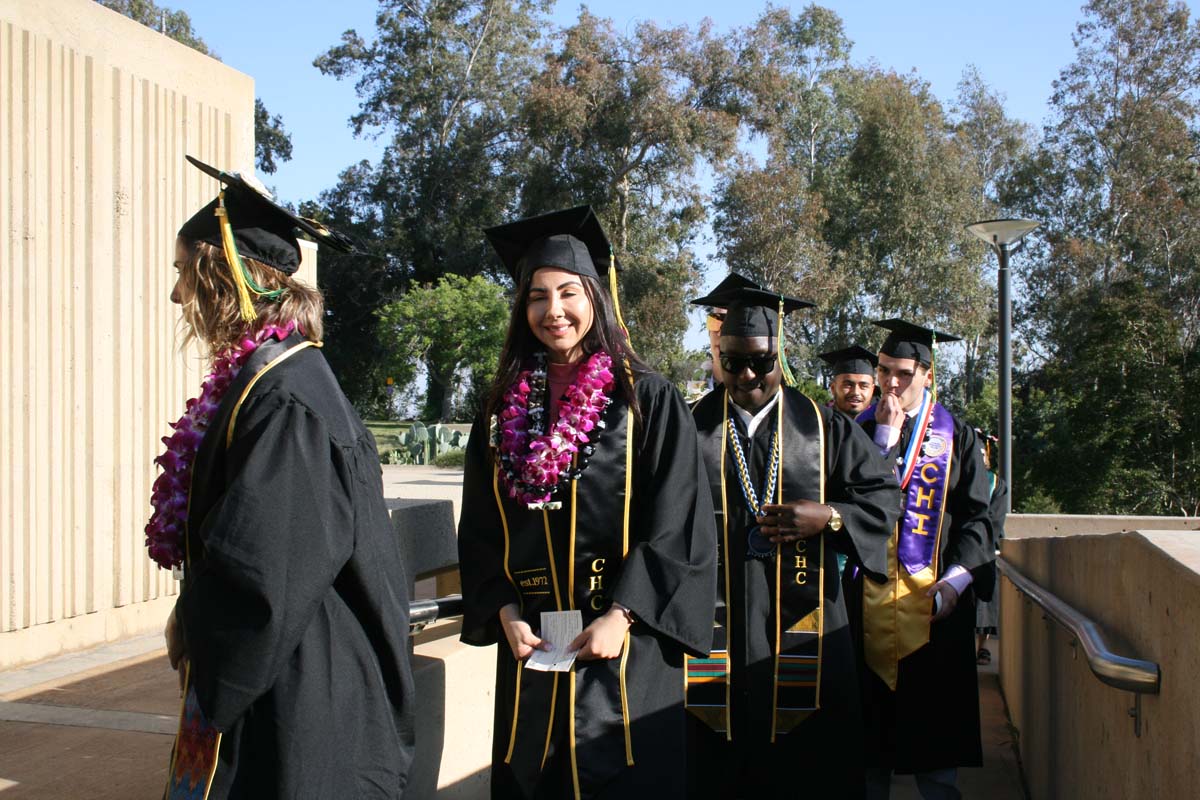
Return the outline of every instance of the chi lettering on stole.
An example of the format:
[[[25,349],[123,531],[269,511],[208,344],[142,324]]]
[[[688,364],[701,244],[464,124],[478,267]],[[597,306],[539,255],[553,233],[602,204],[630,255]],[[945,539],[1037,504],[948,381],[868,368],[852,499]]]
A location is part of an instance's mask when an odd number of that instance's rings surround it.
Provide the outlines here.
[[[916,509],[925,508],[932,512],[934,508],[935,482],[938,476],[938,467],[936,463],[930,462],[922,466],[920,470],[920,481],[923,486],[919,484],[916,488],[917,492]],[[915,534],[928,536],[932,532],[924,526],[932,515],[914,511],[913,516],[916,520],[916,524],[911,531]],[[924,488],[928,486],[928,492]]]
[[[590,607],[593,611],[599,612],[603,610],[605,605],[604,586],[604,576],[603,572],[606,562],[606,558],[596,558],[591,561],[588,588],[590,595],[588,602]]]

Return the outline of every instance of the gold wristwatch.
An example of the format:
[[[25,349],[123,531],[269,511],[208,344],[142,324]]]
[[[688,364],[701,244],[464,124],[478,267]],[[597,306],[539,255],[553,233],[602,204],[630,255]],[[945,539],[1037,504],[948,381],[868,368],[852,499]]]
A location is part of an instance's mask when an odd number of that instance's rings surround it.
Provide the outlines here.
[[[831,505],[827,506],[831,510],[831,515],[826,526],[828,530],[835,533],[839,532],[843,526],[843,521],[841,516],[837,509]]]

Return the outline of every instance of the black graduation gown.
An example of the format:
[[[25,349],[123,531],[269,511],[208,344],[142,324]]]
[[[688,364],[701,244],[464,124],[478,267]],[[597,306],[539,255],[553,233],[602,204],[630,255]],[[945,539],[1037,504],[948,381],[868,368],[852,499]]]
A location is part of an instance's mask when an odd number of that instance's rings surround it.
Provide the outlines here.
[[[842,514],[843,528],[839,533],[824,532],[824,629],[821,647],[820,709],[771,744],[775,641],[775,560],[750,557],[746,545],[748,528],[756,524],[745,503],[729,443],[723,465],[721,459],[724,393],[720,388],[701,400],[694,412],[704,452],[714,507],[720,514],[722,469],[726,486],[730,559],[730,611],[726,627],[730,660],[729,724],[733,741],[689,714],[689,796],[698,798],[767,797],[853,797],[862,794],[862,722],[855,654],[838,569],[837,554],[845,554],[850,564],[880,574],[886,569],[887,537],[897,518],[894,474],[858,425],[829,407],[819,408],[795,389],[782,388],[786,414],[783,461],[783,500],[820,498],[819,475],[812,461],[820,462],[820,443],[798,433],[795,421],[803,417],[824,429],[825,500]],[[747,457],[756,492],[762,491],[776,418],[774,410],[756,429]],[[729,413],[745,443],[745,429],[730,406]]]
[[[1006,506],[1009,494],[1007,485],[1003,479],[994,475],[988,478],[994,482],[990,497],[988,514],[992,524],[997,549],[999,549],[999,542],[1004,536],[1004,529],[1007,513]],[[999,609],[999,599],[993,591],[993,595],[989,600],[977,596],[976,633],[997,633]],[[994,585],[996,578],[994,561],[987,578]]]
[[[225,395],[197,454],[189,508],[186,574],[176,608],[200,708],[222,733],[211,798],[321,797],[398,799],[403,793],[413,748],[413,684],[409,660],[407,578],[383,498],[381,472],[373,439],[344,396],[320,351],[309,346],[264,370],[274,358],[304,341],[295,335],[283,344],[270,340],[252,354]]]
[[[929,643],[899,661],[897,687],[895,692],[861,661],[859,669],[864,683],[863,698],[868,740],[867,754],[868,766],[894,769],[898,772],[921,772],[947,768],[981,766],[982,755],[975,643],[976,596],[990,600],[994,587],[994,536],[988,512],[990,491],[980,443],[973,429],[955,417],[951,466],[939,553],[939,579],[950,565],[958,564],[971,571],[973,580],[949,617],[931,625]],[[862,574],[847,570],[845,577],[856,639],[862,642]],[[904,452],[907,436],[887,454],[892,464]],[[869,420],[862,425],[868,436],[873,436],[876,422]],[[897,493],[893,502],[902,508],[903,496]]]
[[[629,404],[617,398],[606,410],[597,448],[580,480],[559,489],[560,510],[534,511],[505,496],[494,471],[488,420],[476,420],[467,448],[459,538],[464,607],[462,641],[481,646],[498,643],[491,796],[499,798],[631,797],[653,785],[661,797],[683,797],[685,760],[682,660],[684,652],[706,654],[711,644],[715,579],[715,538],[710,497],[703,489],[702,466],[692,416],[678,391],[660,375],[638,375],[634,386],[645,424],[630,438]],[[498,611],[508,603],[520,604],[522,616],[537,632],[542,611],[580,609],[585,627],[617,601],[636,617],[620,659],[576,662],[570,674],[529,671],[515,661],[499,624]]]

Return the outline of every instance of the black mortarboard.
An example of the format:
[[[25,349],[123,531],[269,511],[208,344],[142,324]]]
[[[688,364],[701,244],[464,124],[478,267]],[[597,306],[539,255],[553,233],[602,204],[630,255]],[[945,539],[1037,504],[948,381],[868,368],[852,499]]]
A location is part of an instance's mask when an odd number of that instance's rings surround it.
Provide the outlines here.
[[[519,282],[523,272],[530,268],[553,267],[600,280],[607,274],[610,262],[613,258],[610,243],[598,218],[589,204],[573,208],[549,213],[485,229],[485,234],[515,282]]]
[[[728,301],[726,315],[721,328],[721,335],[745,337],[764,336],[773,337],[777,336],[778,314],[781,298],[784,313],[814,306],[811,302],[774,293],[755,287],[748,287],[732,290],[724,296]]]
[[[878,360],[875,354],[863,347],[856,345],[845,349],[819,354],[820,358],[832,367],[832,372],[834,376],[845,374],[868,375],[873,373]]]
[[[729,273],[709,294],[689,301],[691,305],[727,308],[735,297],[738,290],[750,288],[757,289],[761,288],[752,281],[736,273]]]
[[[937,343],[959,341],[960,337],[923,327],[898,318],[876,321],[872,324],[890,331],[880,348],[880,352],[894,358],[914,359],[920,364],[928,368],[932,363],[932,347]]]
[[[228,173],[204,163],[188,154],[187,161],[225,185],[223,203],[238,253],[241,257],[253,259],[289,275],[298,269],[300,262],[300,249],[295,233],[299,229],[319,243],[348,253],[357,249],[353,240],[314,221],[294,214],[271,199],[264,188],[236,173]],[[178,235],[196,241],[205,242],[219,247],[223,245],[220,221],[216,213],[222,201],[218,197],[195,213],[179,230]]]

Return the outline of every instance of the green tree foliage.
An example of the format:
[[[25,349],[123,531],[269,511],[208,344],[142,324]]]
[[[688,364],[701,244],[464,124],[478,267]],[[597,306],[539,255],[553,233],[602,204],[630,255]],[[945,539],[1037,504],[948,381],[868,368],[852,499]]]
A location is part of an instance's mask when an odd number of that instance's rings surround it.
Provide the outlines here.
[[[1182,2],[1092,0],[1075,34],[1076,57],[1054,84],[1053,115],[1039,146],[1005,184],[1009,203],[1046,222],[1029,263],[1020,321],[1037,359],[1030,362],[1023,392],[1036,400],[1022,405],[1016,427],[1027,435],[1017,456],[1029,458],[1029,488],[1042,488],[1069,513],[1195,513],[1200,496],[1194,430],[1184,427],[1197,417],[1197,334],[1200,330],[1200,197],[1196,175],[1200,33]],[[1079,465],[1088,465],[1087,487],[1078,485]]]
[[[387,250],[387,239],[381,232],[385,224],[381,214],[370,212],[357,216],[352,209],[371,208],[368,197],[374,184],[367,178],[375,173],[369,163],[362,162],[343,171],[336,186],[322,193],[319,200],[300,204],[300,213],[354,237],[366,253],[343,254],[328,248],[320,253],[318,281],[325,300],[325,342],[324,353],[344,390],[362,415],[373,418],[386,418],[391,414],[385,387],[391,345],[378,335],[377,310],[399,294],[401,268],[397,266],[398,259]]]
[[[356,78],[361,110],[350,120],[358,133],[387,137],[389,144],[378,163],[362,162],[343,171],[336,186],[321,194],[318,203],[327,218],[369,245],[374,260],[335,255],[323,262],[322,287],[331,316],[328,356],[350,398],[363,413],[370,413],[386,402],[383,380],[396,343],[377,330],[378,313],[410,286],[437,281],[443,275],[502,274],[479,229],[510,217],[521,178],[517,116],[522,92],[538,69],[546,3],[521,0],[422,0],[418,2],[381,2],[374,39],[347,30],[340,43],[314,61],[322,72],[341,78]],[[440,415],[443,393],[432,381],[425,405]]]
[[[847,38],[841,18],[830,9],[810,4],[794,17],[787,9],[770,7],[740,36],[736,78],[747,97],[746,124],[755,132],[766,137],[774,161],[804,168],[809,184],[816,183],[820,171],[843,155],[850,124],[849,111],[838,97],[838,89],[851,70],[849,58],[853,43]]]
[[[969,181],[979,197],[979,218],[997,218],[1007,215],[999,198],[999,188],[1011,175],[1032,147],[1033,135],[1029,125],[1009,118],[1004,108],[1004,97],[990,88],[974,66],[968,66],[962,74],[952,115],[953,133],[964,155],[963,168],[969,170]],[[981,401],[989,402],[996,409],[998,353],[995,345],[998,339],[998,309],[989,299],[980,309],[979,323],[964,331],[964,357],[961,371],[953,379],[954,395],[962,398],[964,408],[982,410]],[[997,259],[977,246],[974,252],[983,253],[979,265],[988,293],[996,284]],[[977,425],[989,430],[997,427],[997,417],[994,412],[990,418],[981,418]],[[990,392],[990,400],[984,397]]]
[[[374,39],[369,41],[353,30],[343,33],[342,42],[314,61],[321,72],[341,78],[356,77],[362,110],[351,119],[354,130],[387,137],[389,145],[379,164],[344,175],[354,182],[333,193],[327,201],[354,200],[345,210],[355,217],[376,217],[381,243],[390,254],[402,285],[432,281],[447,273],[474,275],[498,268],[479,230],[507,218],[521,181],[518,132],[514,127],[523,88],[536,72],[548,0],[415,0],[381,2]]]
[[[767,141],[769,158],[763,166],[743,158],[727,168],[719,181],[714,226],[720,245],[719,253],[729,268],[782,292],[816,300],[825,313],[804,312],[787,320],[791,358],[804,360],[815,369],[819,344],[833,337],[828,330],[849,328],[862,319],[857,279],[839,265],[824,232],[830,219],[823,186],[831,169],[844,157],[851,123],[848,109],[840,102],[839,89],[848,76],[850,47],[839,17],[831,10],[811,5],[794,17],[785,9],[770,8],[740,37],[737,78],[746,98],[746,125]]]
[[[445,421],[469,421],[476,414],[496,369],[509,318],[509,305],[502,287],[482,276],[466,277],[448,274],[435,284],[413,287],[398,300],[384,307],[379,314],[382,334],[394,343],[389,369],[401,385],[412,380],[418,364],[423,365],[430,383],[437,388],[427,396],[438,406],[425,408],[421,418]],[[456,398],[455,389],[465,384],[470,390],[465,396]]]
[[[988,206],[986,189],[996,182],[1022,144],[1022,130],[1004,116],[1002,103],[973,71],[964,82],[962,109],[956,118],[948,114],[920,78],[849,64],[850,44],[836,13],[811,5],[796,15],[771,7],[744,36],[739,63],[749,111],[747,122],[769,145],[765,164],[740,162],[721,177],[714,224],[722,256],[732,269],[754,276],[771,286],[817,301],[819,309],[799,315],[788,326],[794,352],[814,371],[821,369],[814,353],[856,342],[873,342],[879,338],[869,319],[897,315],[919,318],[964,336],[972,346],[966,363],[977,367],[989,324],[993,324],[994,290],[984,281],[987,253],[971,242],[962,225],[981,217]],[[982,380],[952,380],[945,374],[943,397],[957,394],[960,403],[972,400]]]
[[[1197,482],[1195,434],[1185,428],[1185,418],[1195,418],[1195,403],[1187,397],[1189,371],[1181,343],[1179,319],[1158,309],[1156,292],[1137,279],[1123,279],[1106,287],[1094,286],[1065,300],[1059,307],[1073,334],[1056,350],[1056,356],[1031,377],[1036,399],[1021,406],[1019,453],[1031,453],[1025,480],[1017,486],[1042,487],[1069,513],[1196,514],[1200,509],[1200,486]]]
[[[176,11],[147,0],[96,0],[103,6],[117,12],[199,52],[219,60],[219,56],[211,50],[195,31],[190,18],[186,12]],[[256,98],[254,118],[255,140],[255,167],[261,172],[272,174],[277,170],[277,161],[286,162],[292,158],[292,143],[280,115],[271,115],[260,98]],[[222,165],[230,168],[237,165]]]
[[[290,161],[292,156],[292,144],[290,136],[285,129],[280,114],[271,115],[260,98],[255,99],[255,157],[257,170],[269,174],[275,173],[277,169],[277,161]]]
[[[650,22],[639,22],[630,33],[618,33],[612,24],[583,10],[575,24],[563,31],[539,74],[533,80],[521,111],[528,169],[521,195],[522,210],[531,213],[584,201],[598,206],[623,267],[621,282],[622,308],[634,343],[643,356],[665,369],[682,355],[681,338],[686,325],[684,296],[696,287],[700,273],[692,247],[706,218],[705,197],[697,184],[697,169],[702,162],[721,163],[735,153],[738,127],[737,98],[731,79],[732,55],[705,23],[695,32],[684,27],[662,28]]]

